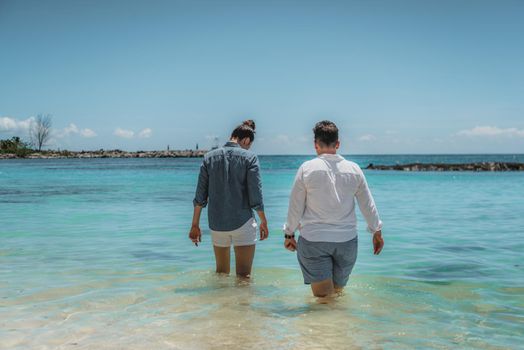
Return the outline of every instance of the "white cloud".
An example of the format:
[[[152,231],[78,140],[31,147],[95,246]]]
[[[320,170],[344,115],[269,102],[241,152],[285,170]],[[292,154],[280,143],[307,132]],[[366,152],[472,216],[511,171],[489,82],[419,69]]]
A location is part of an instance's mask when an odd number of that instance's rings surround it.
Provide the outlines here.
[[[56,136],[56,137],[61,138],[67,137],[71,135],[79,135],[86,138],[91,138],[97,136],[97,135],[93,130],[88,128],[80,129],[73,123],[72,123],[68,125],[68,126],[61,130],[57,131]]]
[[[0,130],[5,131],[9,131],[13,130],[17,128],[17,124],[16,120],[13,119],[8,117],[3,117],[1,118],[0,119]]]
[[[80,130],[80,135],[86,138],[90,138],[95,137],[98,135],[91,129],[87,128]]]
[[[471,129],[459,131],[456,135],[463,136],[493,136],[520,137],[524,137],[524,129],[520,130],[516,128],[505,128],[505,129],[492,126],[477,126]]]
[[[152,136],[152,129],[148,128],[146,128],[144,129],[138,133],[138,137],[141,138],[148,138]]]
[[[146,128],[136,133],[132,130],[117,128],[115,130],[113,134],[118,137],[130,139],[135,137],[136,136],[139,138],[149,138],[152,136],[153,130],[150,128]]]
[[[24,120],[19,120],[14,118],[6,117],[0,117],[0,132],[3,131],[28,131],[31,125],[34,121],[34,117],[31,117]]]
[[[62,132],[62,136],[68,136],[71,134],[75,134],[79,133],[79,129],[78,128],[75,124],[72,123],[68,125],[70,126],[65,127]]]
[[[374,135],[370,134],[365,134],[367,135],[363,135],[358,138],[359,141],[363,141],[366,142],[375,140],[377,138]]]
[[[123,138],[131,138],[133,137],[135,133],[133,131],[119,128],[118,128],[114,130],[114,135]]]

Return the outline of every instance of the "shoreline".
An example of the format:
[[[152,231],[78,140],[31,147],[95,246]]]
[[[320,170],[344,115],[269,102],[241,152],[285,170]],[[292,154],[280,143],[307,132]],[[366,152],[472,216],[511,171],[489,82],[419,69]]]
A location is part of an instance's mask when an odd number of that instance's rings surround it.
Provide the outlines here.
[[[89,159],[114,158],[202,158],[209,150],[191,150],[137,151],[133,152],[118,150],[105,150],[101,149],[96,151],[51,151],[33,152],[24,154],[6,153],[0,153],[0,160],[17,159]],[[524,163],[516,162],[482,162],[460,163],[418,163],[411,163],[387,165],[376,165],[370,162],[364,169],[368,170],[391,171],[416,172],[461,172],[465,171],[472,172],[517,172],[524,171]]]
[[[130,152],[118,150],[100,150],[96,151],[54,151],[34,152],[23,156],[12,153],[0,153],[0,160],[5,159],[59,159],[90,158],[199,158],[203,157],[207,150],[187,150],[153,151],[142,151]]]

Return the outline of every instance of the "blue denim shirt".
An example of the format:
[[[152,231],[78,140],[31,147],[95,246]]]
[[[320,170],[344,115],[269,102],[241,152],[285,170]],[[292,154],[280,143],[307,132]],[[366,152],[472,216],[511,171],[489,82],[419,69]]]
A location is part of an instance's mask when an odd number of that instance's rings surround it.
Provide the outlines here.
[[[208,206],[208,217],[210,230],[218,231],[229,231],[237,229],[254,216],[253,210],[263,210],[262,186],[261,182],[259,161],[255,154],[242,148],[234,142],[228,142],[221,148],[208,152],[204,157],[200,170],[195,197],[193,203],[203,207]]]

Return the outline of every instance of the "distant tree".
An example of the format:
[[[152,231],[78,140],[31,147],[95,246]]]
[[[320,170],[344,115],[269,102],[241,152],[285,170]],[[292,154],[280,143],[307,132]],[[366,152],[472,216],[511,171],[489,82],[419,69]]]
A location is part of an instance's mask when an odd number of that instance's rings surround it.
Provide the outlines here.
[[[48,114],[44,115],[43,114],[39,114],[36,119],[31,125],[30,130],[30,139],[33,146],[40,152],[42,148],[49,142],[51,134],[52,120],[52,116]]]
[[[28,144],[20,139],[20,137],[13,137],[10,139],[0,140],[0,153],[11,153],[23,157],[32,152]]]

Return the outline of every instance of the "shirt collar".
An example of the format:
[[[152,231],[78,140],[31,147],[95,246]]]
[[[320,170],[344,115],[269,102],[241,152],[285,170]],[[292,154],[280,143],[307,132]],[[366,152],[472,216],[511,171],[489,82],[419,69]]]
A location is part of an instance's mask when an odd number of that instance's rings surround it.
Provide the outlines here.
[[[343,157],[341,155],[337,154],[330,154],[324,153],[318,156],[319,158],[332,159],[343,159]]]
[[[226,147],[241,147],[238,144],[238,143],[233,142],[229,141],[223,146]]]

